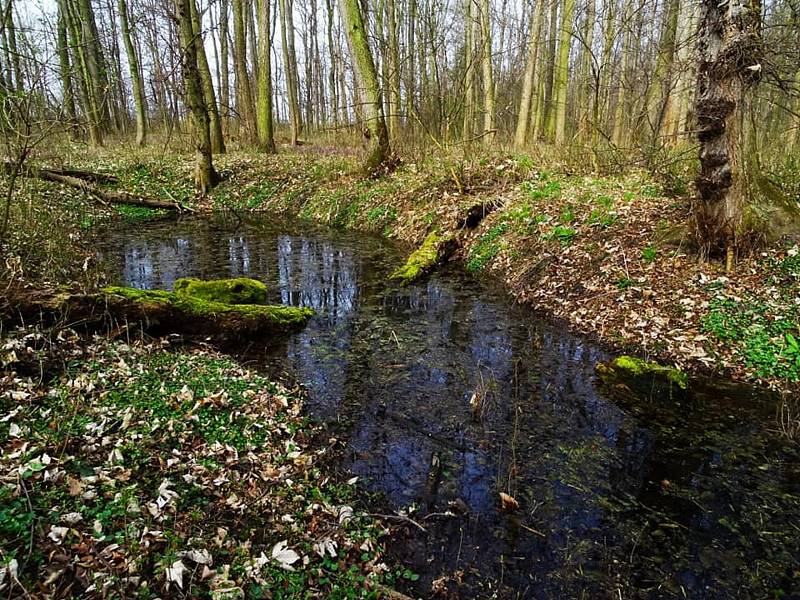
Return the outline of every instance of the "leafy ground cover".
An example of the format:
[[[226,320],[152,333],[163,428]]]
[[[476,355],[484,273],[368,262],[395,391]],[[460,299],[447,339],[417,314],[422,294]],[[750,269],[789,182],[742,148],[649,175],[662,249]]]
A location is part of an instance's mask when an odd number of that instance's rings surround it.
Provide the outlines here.
[[[338,442],[323,435],[303,418],[301,395],[248,370],[207,348],[173,349],[168,341],[122,343],[100,338],[86,340],[65,329],[55,337],[31,330],[7,333],[0,343],[0,591],[6,597],[153,598],[157,597],[228,598],[377,598],[379,585],[399,577],[382,562],[381,526],[358,510],[354,481],[338,481],[327,463]]]

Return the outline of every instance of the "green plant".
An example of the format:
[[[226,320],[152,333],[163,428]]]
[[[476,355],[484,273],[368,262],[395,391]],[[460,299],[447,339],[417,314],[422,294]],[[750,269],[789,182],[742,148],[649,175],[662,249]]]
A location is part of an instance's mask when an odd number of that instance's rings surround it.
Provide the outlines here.
[[[656,249],[652,246],[648,246],[642,249],[641,255],[642,259],[646,262],[653,262],[657,255]]]
[[[476,244],[470,250],[467,262],[467,270],[471,272],[475,272],[484,268],[490,261],[494,259],[501,249],[501,245],[499,239],[508,229],[508,224],[504,222],[494,226],[481,236]]]
[[[578,234],[578,232],[573,228],[557,225],[548,236],[559,241],[562,246],[569,246]]]

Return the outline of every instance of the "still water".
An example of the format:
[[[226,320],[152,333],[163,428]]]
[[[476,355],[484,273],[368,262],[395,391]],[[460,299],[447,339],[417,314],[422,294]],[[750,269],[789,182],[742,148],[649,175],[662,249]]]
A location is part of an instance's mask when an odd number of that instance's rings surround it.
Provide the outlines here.
[[[303,222],[270,219],[226,220],[221,218],[158,222],[107,232],[102,251],[121,283],[144,289],[170,289],[177,277],[255,277],[268,284],[271,302],[313,308],[318,312],[305,330],[286,340],[241,348],[241,355],[274,373],[288,373],[307,388],[310,415],[333,426],[348,442],[344,466],[396,511],[407,510],[424,531],[413,526],[391,543],[392,552],[420,575],[417,593],[430,597],[433,580],[463,598],[735,598],[800,597],[800,450],[775,432],[775,400],[751,388],[710,381],[696,381],[694,395],[684,400],[603,387],[595,376],[595,364],[610,357],[597,346],[520,308],[494,284],[469,277],[451,266],[416,285],[400,287],[387,281],[388,274],[404,260],[404,251],[379,238],[317,227]],[[521,505],[515,512],[500,511],[499,492],[511,494]]]

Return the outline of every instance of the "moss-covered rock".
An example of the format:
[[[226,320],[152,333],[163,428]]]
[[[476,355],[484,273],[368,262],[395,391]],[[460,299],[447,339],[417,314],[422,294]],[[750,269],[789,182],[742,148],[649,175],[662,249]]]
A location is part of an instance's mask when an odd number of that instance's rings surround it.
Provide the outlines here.
[[[397,280],[405,285],[413,282],[428,273],[436,266],[448,258],[455,246],[455,237],[451,234],[443,235],[433,232],[427,236],[422,245],[409,256],[405,264],[397,269],[390,275],[390,279]]]
[[[652,394],[667,394],[671,397],[685,397],[689,391],[689,378],[687,374],[678,368],[672,367],[630,356],[622,355],[606,363],[599,363],[595,368],[601,380],[606,384],[623,385],[639,393]]]
[[[267,299],[267,288],[265,284],[257,280],[246,278],[239,278],[212,280],[203,280],[192,278],[182,278],[175,281],[174,291],[179,294],[196,298],[202,300],[234,305],[265,304]]]

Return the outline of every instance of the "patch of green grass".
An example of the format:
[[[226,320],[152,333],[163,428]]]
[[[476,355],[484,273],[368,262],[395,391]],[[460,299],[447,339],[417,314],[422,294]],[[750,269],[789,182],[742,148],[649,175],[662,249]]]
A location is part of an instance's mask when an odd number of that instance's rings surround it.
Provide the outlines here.
[[[641,255],[642,259],[646,262],[653,262],[656,258],[657,254],[657,250],[652,246],[648,246],[642,249]]]
[[[799,336],[800,308],[795,304],[785,299],[785,307],[781,314],[773,314],[769,307],[762,303],[746,299],[719,297],[711,302],[708,313],[701,319],[703,330],[720,340],[729,343],[738,357],[760,377],[770,378],[774,377],[796,381],[800,381],[800,348],[797,341]]]
[[[548,237],[556,240],[564,247],[571,245],[578,233],[575,229],[560,225],[558,225],[553,228]]]
[[[594,209],[589,216],[589,223],[605,228],[609,227],[616,223],[619,219],[618,215],[608,212],[604,209]]]
[[[540,175],[540,180],[522,182],[521,187],[522,191],[526,193],[530,200],[537,201],[556,198],[560,196],[562,188],[561,183],[557,181],[549,180],[544,175]]]
[[[126,205],[117,205],[115,209],[125,222],[130,223],[144,222],[164,217],[168,212],[163,209],[155,209],[142,206]]]
[[[624,276],[618,279],[616,284],[617,288],[621,290],[625,290],[635,285],[635,281],[628,277]]]
[[[662,196],[662,191],[661,187],[656,184],[652,183],[648,183],[643,185],[642,186],[640,192],[642,196],[650,198],[656,198]]]
[[[497,256],[502,248],[500,237],[508,231],[509,224],[504,222],[490,228],[487,232],[480,236],[479,240],[470,250],[467,262],[467,270],[471,272],[476,272],[481,270]]]

